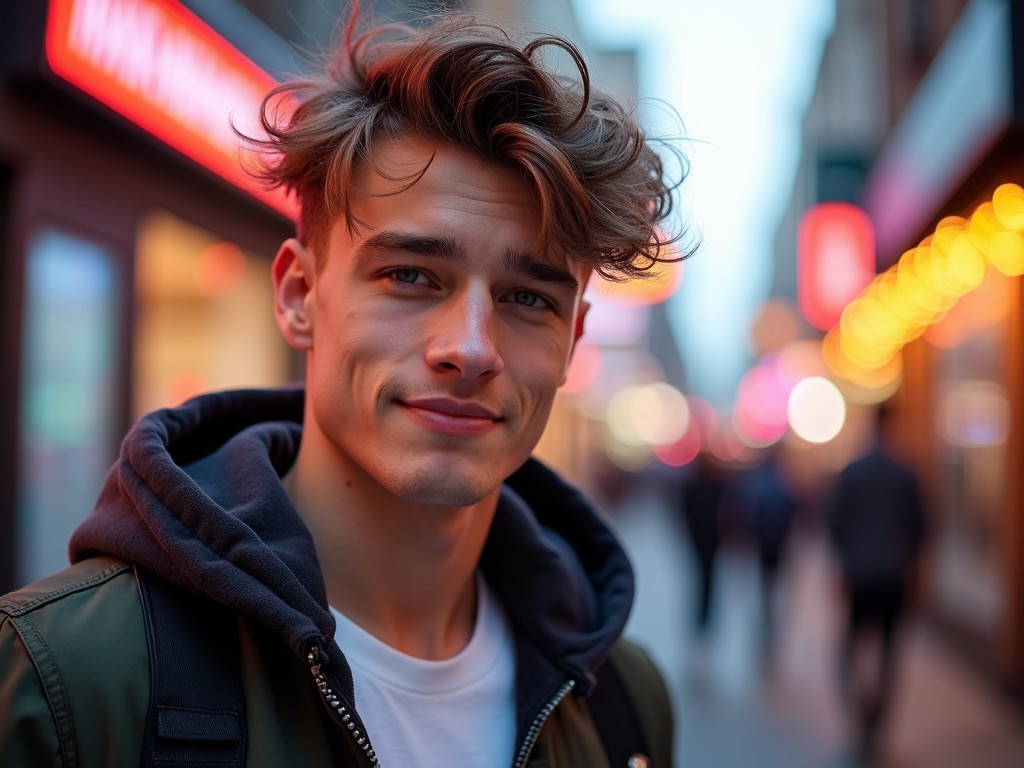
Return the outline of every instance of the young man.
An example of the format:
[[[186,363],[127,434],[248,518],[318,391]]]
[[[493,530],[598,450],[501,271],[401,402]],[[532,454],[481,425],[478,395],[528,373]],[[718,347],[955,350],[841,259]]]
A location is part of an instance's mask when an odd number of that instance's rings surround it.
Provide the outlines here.
[[[145,417],[130,432],[92,514],[72,537],[72,568],[2,599],[0,612],[0,755],[12,766],[176,764],[183,739],[228,744],[222,764],[328,766],[603,766],[609,752],[590,705],[602,667],[614,661],[641,723],[649,754],[631,756],[630,766],[671,764],[671,717],[665,687],[644,654],[619,639],[633,599],[633,573],[615,536],[577,493],[531,457],[582,330],[585,286],[592,271],[635,276],[658,261],[670,199],[660,163],[630,113],[590,92],[585,69],[573,46],[554,38],[518,45],[495,29],[455,15],[419,32],[376,31],[356,37],[354,17],[339,55],[323,79],[289,87],[295,107],[280,115],[265,105],[264,179],[294,191],[302,205],[299,237],[283,243],[273,265],[277,320],[288,343],[307,354],[305,389],[215,393]],[[236,747],[236,711],[219,721],[202,720],[202,699],[186,707],[159,705],[164,678],[152,664],[176,623],[215,637],[241,669],[247,746]],[[150,609],[140,596],[173,585],[199,596],[180,620]],[[547,43],[563,48],[580,65],[581,82],[568,82],[543,69],[538,52]],[[187,659],[179,670],[193,689],[221,688]]]

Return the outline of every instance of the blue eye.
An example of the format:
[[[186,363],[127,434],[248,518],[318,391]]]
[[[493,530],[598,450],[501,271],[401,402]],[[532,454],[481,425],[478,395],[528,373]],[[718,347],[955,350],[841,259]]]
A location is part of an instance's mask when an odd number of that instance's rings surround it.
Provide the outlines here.
[[[545,298],[534,292],[525,290],[519,290],[512,293],[512,300],[519,305],[535,308],[549,307],[550,305]]]
[[[401,268],[392,271],[391,276],[397,281],[408,284],[413,284],[421,282],[421,278],[425,279],[422,272],[416,269],[410,268]]]

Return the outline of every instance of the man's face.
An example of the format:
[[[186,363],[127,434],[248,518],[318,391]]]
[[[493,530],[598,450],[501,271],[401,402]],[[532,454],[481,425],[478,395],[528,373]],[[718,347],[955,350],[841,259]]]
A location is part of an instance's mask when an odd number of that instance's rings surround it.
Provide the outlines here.
[[[531,190],[517,171],[488,162],[445,143],[406,137],[375,144],[373,156],[383,175],[360,163],[353,180],[352,213],[363,224],[350,234],[340,218],[332,227],[321,271],[314,276],[312,257],[291,240],[275,263],[281,324],[293,345],[308,351],[307,394],[315,428],[345,477],[373,484],[404,500],[464,507],[484,498],[525,461],[542,434],[556,390],[564,380],[585,307],[580,300],[588,272],[538,252],[540,223]],[[300,268],[305,285],[300,309],[308,323],[308,334],[289,335],[281,310],[281,274]],[[424,175],[408,187],[408,177],[422,168],[434,156]],[[300,252],[287,258],[287,247]]]

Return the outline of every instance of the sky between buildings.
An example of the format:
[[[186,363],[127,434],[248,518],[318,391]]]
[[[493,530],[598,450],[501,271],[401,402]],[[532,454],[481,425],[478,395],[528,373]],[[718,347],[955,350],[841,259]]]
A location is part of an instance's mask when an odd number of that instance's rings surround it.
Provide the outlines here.
[[[799,156],[801,120],[812,93],[822,51],[835,20],[835,0],[572,0],[585,39],[603,47],[633,47],[639,51],[638,65],[644,116],[653,133],[678,132],[678,122],[659,100],[679,113],[687,136],[684,146],[691,168],[682,192],[681,216],[701,242],[700,252],[686,264],[682,287],[670,301],[669,313],[685,362],[690,391],[721,407],[731,402],[740,376],[749,364],[749,324],[771,288],[774,234],[789,199]]]

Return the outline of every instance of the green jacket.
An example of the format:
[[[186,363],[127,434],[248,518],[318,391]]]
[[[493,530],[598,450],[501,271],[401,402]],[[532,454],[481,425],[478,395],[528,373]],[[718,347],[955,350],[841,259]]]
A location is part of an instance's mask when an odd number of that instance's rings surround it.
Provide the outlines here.
[[[128,434],[92,512],[73,534],[68,548],[75,566],[0,600],[0,752],[5,766],[138,766],[150,704],[148,642],[133,566],[223,606],[237,616],[240,661],[247,708],[248,766],[364,766],[387,734],[386,724],[363,734],[345,654],[334,640],[334,625],[312,536],[281,485],[281,476],[294,462],[302,436],[303,393],[301,389],[218,392],[142,417]],[[516,765],[595,768],[607,763],[583,693],[595,686],[599,667],[611,653],[625,682],[636,686],[657,768],[669,765],[671,717],[663,685],[646,657],[619,641],[634,597],[632,567],[614,532],[578,491],[532,458],[504,482],[477,567],[508,614],[515,656]]]
[[[142,612],[132,565],[113,558],[96,556],[0,599],[0,753],[7,768],[88,767],[139,766],[144,723],[149,703],[149,663]],[[369,766],[364,756],[343,737],[323,705],[307,668],[279,637],[258,622],[239,614],[238,626],[248,723],[248,766]],[[532,768],[601,768],[608,764],[583,698],[569,694],[553,709],[526,764]],[[611,655],[637,706],[648,737],[653,766],[671,766],[672,727],[668,697],[662,680],[644,653],[635,646],[620,641]]]

